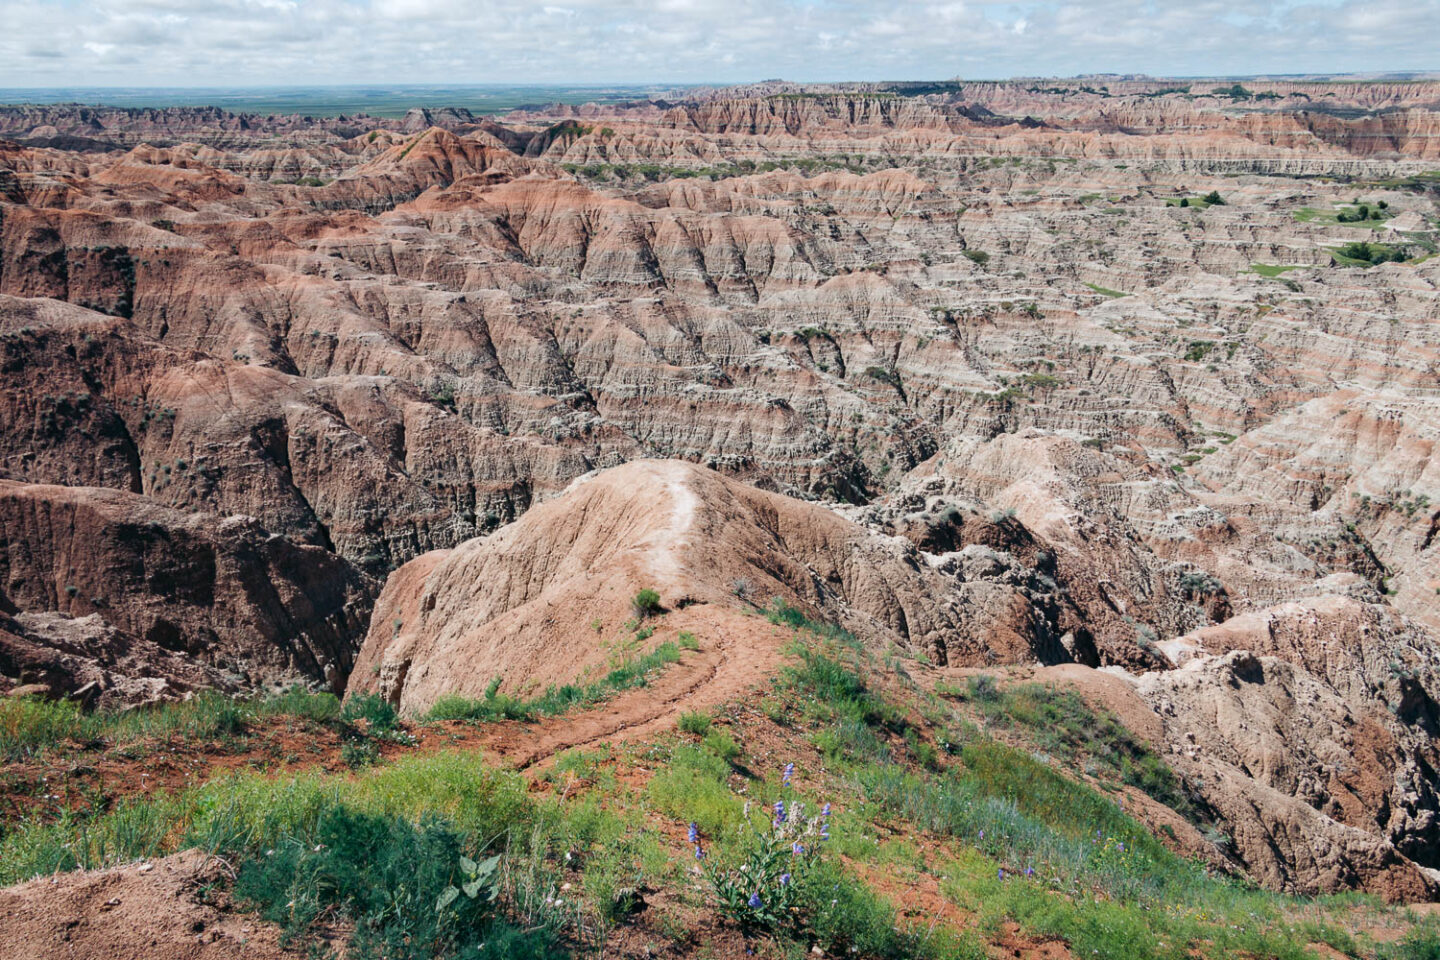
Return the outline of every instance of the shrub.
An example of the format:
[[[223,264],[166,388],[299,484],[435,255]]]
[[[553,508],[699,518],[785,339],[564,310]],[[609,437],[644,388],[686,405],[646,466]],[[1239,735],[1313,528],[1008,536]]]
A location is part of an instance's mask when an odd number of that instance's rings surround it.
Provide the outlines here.
[[[742,752],[740,747],[729,733],[715,728],[707,734],[703,741],[704,746],[721,759],[730,762],[736,759]]]
[[[710,714],[698,711],[686,711],[680,715],[678,723],[679,729],[684,732],[694,734],[702,737],[708,732],[712,722]]]
[[[466,876],[465,837],[444,820],[428,819],[417,825],[398,817],[368,814],[337,805],[324,812],[311,835],[285,838],[269,854],[248,860],[240,869],[235,886],[238,898],[255,906],[266,919],[281,926],[287,941],[307,932],[327,913],[335,912],[355,924],[351,956],[409,960],[460,955],[463,942],[469,957],[491,922],[493,897],[484,885],[493,883],[493,872],[485,877]],[[476,896],[459,895],[457,882],[467,889],[478,881]]]
[[[968,678],[967,685],[966,698],[972,701],[983,703],[997,702],[1001,697],[1001,692],[993,676],[982,674]]]
[[[660,613],[662,609],[660,596],[654,589],[646,588],[639,591],[632,600],[632,610],[637,617],[642,618]]]
[[[398,727],[399,719],[395,707],[375,692],[353,696],[343,706],[340,717],[344,722],[353,723],[363,720],[370,735],[383,735],[395,732]]]
[[[374,742],[367,739],[353,741],[349,741],[342,744],[340,757],[343,763],[351,769],[358,769],[375,763],[379,758],[379,752]]]

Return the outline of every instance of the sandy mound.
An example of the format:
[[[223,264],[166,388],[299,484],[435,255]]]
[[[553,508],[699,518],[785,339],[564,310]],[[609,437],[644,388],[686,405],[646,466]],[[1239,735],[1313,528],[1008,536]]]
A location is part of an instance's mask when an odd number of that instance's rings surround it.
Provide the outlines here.
[[[872,534],[821,506],[759,491],[706,469],[677,461],[639,461],[580,479],[562,496],[535,508],[489,537],[470,540],[453,550],[430,552],[403,567],[388,580],[353,675],[352,690],[379,690],[407,712],[420,712],[446,692],[479,695],[494,676],[535,684],[569,682],[607,663],[609,643],[629,635],[630,601],[642,587],[658,590],[666,607],[685,608],[689,618],[709,616],[713,631],[743,632],[753,620],[737,591],[760,603],[777,596],[863,628],[867,637],[883,638],[942,658],[956,615],[942,603],[947,581],[929,569],[906,540]]]
[[[278,930],[253,918],[228,916],[202,900],[202,888],[222,878],[223,866],[192,849],[148,864],[133,864],[99,871],[67,873],[0,890],[0,960],[87,960],[192,960],[259,960],[302,956],[278,947]]]

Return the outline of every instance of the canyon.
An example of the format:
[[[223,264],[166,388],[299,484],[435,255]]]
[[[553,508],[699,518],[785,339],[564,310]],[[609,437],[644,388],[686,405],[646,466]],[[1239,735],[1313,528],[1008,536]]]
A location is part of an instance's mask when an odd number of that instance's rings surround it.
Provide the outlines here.
[[[413,718],[450,696],[521,695],[602,675],[638,591],[653,588],[685,629],[727,640],[693,702],[718,707],[779,666],[784,647],[755,617],[776,599],[902,660],[921,686],[1041,669],[1136,717],[1224,842],[1199,844],[1220,870],[1293,895],[1360,890],[1397,902],[1431,901],[1440,885],[1440,256],[1440,83],[1084,79],[935,84],[771,84],[687,90],[653,101],[525,109],[502,117],[416,108],[403,117],[263,117],[196,108],[0,106],[0,689],[127,708],[198,694],[279,692],[296,683],[350,697],[373,694]]]

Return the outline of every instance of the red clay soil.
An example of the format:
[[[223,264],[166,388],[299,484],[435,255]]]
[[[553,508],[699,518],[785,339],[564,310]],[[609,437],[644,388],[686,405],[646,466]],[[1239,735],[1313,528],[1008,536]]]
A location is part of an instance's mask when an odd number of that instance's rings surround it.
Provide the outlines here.
[[[104,958],[108,960],[274,960],[304,956],[303,952],[281,949],[275,927],[224,909],[225,904],[206,902],[207,890],[227,878],[226,864],[195,851],[186,851],[157,861],[88,872],[65,873],[0,890],[0,960],[74,960],[78,958]]]

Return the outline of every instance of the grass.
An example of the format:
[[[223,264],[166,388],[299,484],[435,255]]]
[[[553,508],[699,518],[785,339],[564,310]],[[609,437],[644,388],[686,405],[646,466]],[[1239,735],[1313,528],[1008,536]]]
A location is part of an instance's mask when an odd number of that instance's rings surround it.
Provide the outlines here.
[[[711,716],[707,713],[696,711],[687,711],[680,714],[677,725],[681,731],[704,737],[708,732],[712,722]]]
[[[1299,269],[1304,269],[1306,265],[1275,265],[1259,263],[1253,263],[1249,269],[1255,273],[1267,278],[1276,278],[1289,271]]]
[[[604,701],[626,690],[645,686],[654,672],[680,659],[681,648],[668,640],[642,656],[623,660],[598,681],[584,685],[569,684],[549,686],[541,695],[528,699],[519,699],[500,693],[501,678],[494,678],[482,698],[474,698],[452,695],[439,698],[423,718],[428,721],[463,720],[479,722],[490,722],[507,719],[527,721],[565,713],[572,709],[590,706]]]
[[[1351,205],[1347,204],[1327,210],[1308,207],[1301,207],[1291,213],[1296,221],[1304,223],[1319,223],[1374,231],[1384,229],[1385,220],[1344,221],[1340,220],[1340,214],[1350,209]]]
[[[849,781],[848,796],[861,799],[854,816],[877,821],[887,834],[946,836],[958,843],[958,857],[937,868],[946,897],[978,917],[981,933],[998,937],[1001,922],[1014,921],[1028,934],[1065,939],[1075,956],[1152,957],[1311,956],[1306,939],[1289,924],[1286,913],[1296,902],[1220,878],[1173,853],[1113,801],[1086,784],[1061,774],[1047,754],[1061,758],[1067,767],[1087,757],[1115,777],[1184,810],[1190,801],[1172,772],[1113,718],[1093,711],[1076,694],[1033,685],[1003,691],[987,677],[976,678],[962,691],[949,691],[977,707],[988,725],[1020,733],[1045,753],[1037,754],[1000,743],[954,714],[945,740],[950,758],[939,773],[919,774],[894,742],[896,712],[863,680],[861,660],[836,661],[833,642],[812,636],[798,666],[780,683],[808,701],[822,728],[813,736]],[[847,850],[847,856],[876,856],[862,841]]]
[[[1016,923],[1022,935],[1064,941],[1075,957],[1308,957],[1311,942],[1379,960],[1417,960],[1440,953],[1440,923],[1418,921],[1400,941],[1381,946],[1346,931],[1374,903],[1358,897],[1300,901],[1220,877],[1171,851],[1104,791],[1125,782],[1184,812],[1189,795],[1172,770],[1119,722],[1072,692],[1035,684],[1003,687],[983,674],[931,697],[909,681],[898,658],[877,661],[851,634],[777,601],[764,614],[794,632],[791,657],[761,709],[744,705],[680,715],[681,733],[560,753],[538,790],[524,775],[491,767],[478,753],[445,752],[369,758],[351,771],[273,776],[241,771],[177,792],[148,794],[75,812],[26,815],[0,825],[0,883],[151,857],[192,846],[219,853],[236,868],[235,898],[279,926],[292,946],[317,953],[322,926],[355,931],[346,955],[360,958],[601,956],[616,925],[635,925],[625,944],[652,943],[663,955],[801,955],[977,960]],[[693,822],[711,865],[742,862],[754,823],[767,825],[777,798],[812,813],[833,802],[829,839],[796,882],[794,920],[742,942],[738,929],[708,920],[720,907],[683,835]],[[359,697],[341,705],[300,693],[242,706],[242,724],[264,709],[304,715],[366,733],[360,744],[406,732],[383,699]],[[506,698],[495,681],[481,699],[485,715],[537,716],[576,700],[555,690],[529,700]],[[630,683],[680,651],[664,643],[598,682]],[[924,885],[966,916],[963,932],[929,915],[912,892]],[[165,721],[166,728],[214,733],[224,713],[211,704]],[[56,709],[17,724],[29,730],[91,722]],[[475,894],[447,893],[470,882]],[[779,770],[793,759],[792,783]]]
[[[323,809],[343,801],[354,808],[376,814],[403,815],[418,820],[428,815],[442,816],[473,832],[488,835],[504,831],[510,823],[522,823],[528,806],[523,779],[487,768],[480,758],[453,753],[408,757],[352,777],[316,773],[278,779],[252,773],[232,775],[178,793],[136,797],[90,816],[68,812],[52,822],[36,816],[8,824],[0,842],[0,883],[11,883],[60,870],[91,869],[158,855],[193,845],[209,850],[261,849],[272,846],[285,836],[312,830]]]
[[[206,741],[241,736],[249,723],[265,717],[288,716],[324,724],[338,719],[341,713],[340,701],[330,693],[311,693],[298,686],[280,695],[250,699],[235,699],[209,690],[191,699],[122,712],[104,711],[85,712],[76,701],[48,701],[31,698],[0,699],[0,759],[18,761],[63,748],[66,743],[85,744],[100,741],[113,746],[153,739],[183,739],[189,741]]]
[[[1093,291],[1109,298],[1121,298],[1130,295],[1124,292],[1114,290],[1087,282],[1085,285]]]
[[[991,691],[982,697],[968,691],[959,695],[975,703],[989,728],[1022,731],[1026,740],[1040,750],[1060,758],[1073,765],[1091,762],[1097,774],[1135,787],[1196,823],[1204,822],[1182,782],[1163,760],[1108,712],[1094,710],[1076,691],[1036,684],[1025,684],[1000,690],[992,685],[976,684]]]

